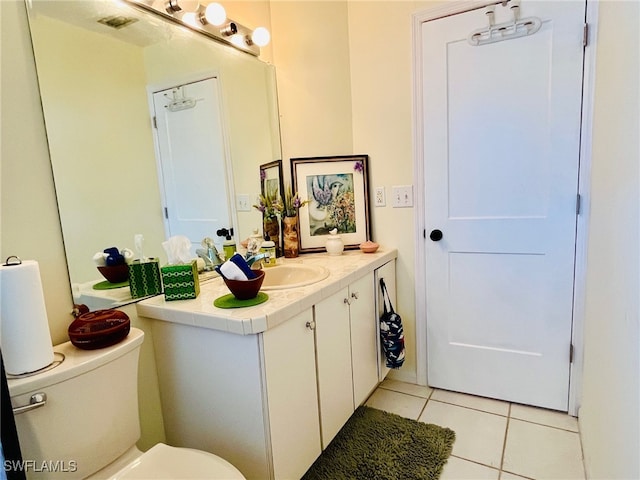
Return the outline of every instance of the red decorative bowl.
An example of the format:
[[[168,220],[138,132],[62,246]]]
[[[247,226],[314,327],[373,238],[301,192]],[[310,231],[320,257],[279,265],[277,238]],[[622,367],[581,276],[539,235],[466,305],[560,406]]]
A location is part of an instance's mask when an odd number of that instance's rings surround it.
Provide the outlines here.
[[[367,253],[373,253],[377,251],[380,245],[375,242],[370,241],[366,241],[362,243],[361,243],[359,247],[362,252]]]
[[[113,309],[97,310],[93,312],[84,313],[78,316],[71,324],[68,329],[69,338],[72,344],[81,349],[90,350],[102,348],[113,345],[121,341],[129,334],[130,328],[130,321],[128,315],[121,311]]]
[[[240,300],[246,300],[254,298],[257,296],[263,282],[265,274],[264,270],[253,270],[256,274],[256,278],[247,280],[232,280],[224,278],[223,279],[228,288],[235,297]]]
[[[98,266],[97,268],[107,281],[111,283],[119,283],[127,281],[129,277],[129,272],[127,264],[120,264],[122,265],[108,266]]]

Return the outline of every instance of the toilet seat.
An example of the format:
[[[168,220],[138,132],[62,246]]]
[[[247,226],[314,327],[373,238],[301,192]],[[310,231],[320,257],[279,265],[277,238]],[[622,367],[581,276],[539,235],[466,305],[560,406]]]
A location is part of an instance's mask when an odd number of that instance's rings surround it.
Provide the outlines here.
[[[160,442],[140,456],[116,474],[112,480],[173,479],[171,480],[186,479],[246,480],[239,470],[225,460],[213,454],[195,449],[172,447]]]

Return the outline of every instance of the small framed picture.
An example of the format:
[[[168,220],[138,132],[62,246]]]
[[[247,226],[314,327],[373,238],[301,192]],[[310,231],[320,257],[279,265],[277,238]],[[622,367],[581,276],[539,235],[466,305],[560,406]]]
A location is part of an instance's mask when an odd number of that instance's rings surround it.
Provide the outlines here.
[[[300,253],[324,251],[326,241],[330,231],[334,229],[341,235],[346,249],[355,249],[370,236],[368,177],[368,155],[346,156],[295,158],[291,159],[292,178],[294,183],[294,188],[301,198],[309,202],[299,210]]]
[[[284,195],[283,170],[281,159],[269,163],[260,165],[260,174],[261,194],[266,198],[275,200],[282,199]]]

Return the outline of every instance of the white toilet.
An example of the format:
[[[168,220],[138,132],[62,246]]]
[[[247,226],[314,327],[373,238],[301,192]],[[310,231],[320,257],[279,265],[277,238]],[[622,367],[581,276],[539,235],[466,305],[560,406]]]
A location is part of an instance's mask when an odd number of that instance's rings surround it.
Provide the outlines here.
[[[133,327],[126,339],[113,346],[96,350],[80,350],[68,342],[53,349],[64,356],[64,361],[55,368],[33,375],[8,381],[13,410],[42,400],[42,394],[46,394],[46,404],[14,414],[23,458],[27,463],[27,478],[65,479],[80,478],[103,479],[239,479],[245,478],[233,465],[218,456],[202,451],[158,444],[143,454],[135,445],[140,435],[137,392],[138,355],[145,333]]]

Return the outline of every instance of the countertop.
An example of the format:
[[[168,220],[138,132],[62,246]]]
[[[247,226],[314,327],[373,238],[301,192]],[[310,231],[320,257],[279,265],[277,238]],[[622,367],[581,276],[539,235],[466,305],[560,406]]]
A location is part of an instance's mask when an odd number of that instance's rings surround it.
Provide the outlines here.
[[[304,254],[294,259],[278,259],[278,262],[320,265],[328,269],[330,273],[327,278],[311,285],[287,289],[266,291],[269,297],[267,301],[256,306],[230,309],[223,309],[213,306],[214,299],[230,293],[222,279],[218,277],[201,283],[199,296],[195,299],[186,300],[166,301],[163,294],[136,303],[138,316],[198,327],[225,331],[241,335],[258,334],[276,326],[342,289],[365,275],[397,257],[397,249],[381,248],[376,253],[364,254],[358,250],[349,250],[338,256],[332,256],[325,253]]]

